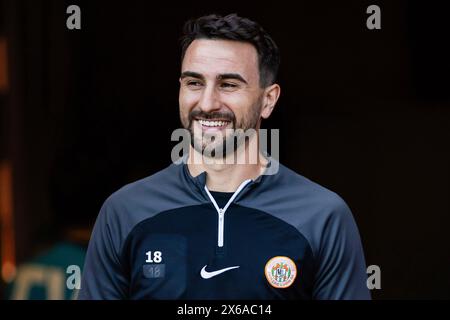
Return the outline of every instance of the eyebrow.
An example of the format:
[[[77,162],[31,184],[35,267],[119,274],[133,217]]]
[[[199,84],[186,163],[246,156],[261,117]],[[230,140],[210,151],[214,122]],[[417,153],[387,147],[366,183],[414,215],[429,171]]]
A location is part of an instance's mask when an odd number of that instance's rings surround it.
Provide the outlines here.
[[[236,73],[224,73],[226,74],[221,74],[217,76],[218,81],[219,80],[230,79],[234,79],[242,82],[246,84],[248,84],[246,80],[240,75]]]
[[[186,71],[181,73],[180,79],[185,79],[183,78],[190,77],[197,78],[203,80],[205,79],[203,75],[199,73],[190,71]]]
[[[239,74],[235,73],[223,73],[225,74],[220,74],[216,77],[218,81],[219,80],[234,79],[242,82],[246,84],[248,84],[246,80]],[[201,80],[205,80],[205,78],[202,74],[195,72],[189,71],[182,72],[182,73],[180,77],[182,79],[187,77],[191,77],[196,78]]]

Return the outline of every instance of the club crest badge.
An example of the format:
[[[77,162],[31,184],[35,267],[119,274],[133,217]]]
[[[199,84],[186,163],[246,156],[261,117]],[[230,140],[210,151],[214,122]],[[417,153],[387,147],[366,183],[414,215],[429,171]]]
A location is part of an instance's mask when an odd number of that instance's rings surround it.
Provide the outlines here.
[[[276,288],[286,288],[290,286],[294,281],[297,275],[297,268],[293,260],[288,257],[284,256],[277,256],[272,258],[266,263],[265,268],[265,274],[266,278],[270,285]]]

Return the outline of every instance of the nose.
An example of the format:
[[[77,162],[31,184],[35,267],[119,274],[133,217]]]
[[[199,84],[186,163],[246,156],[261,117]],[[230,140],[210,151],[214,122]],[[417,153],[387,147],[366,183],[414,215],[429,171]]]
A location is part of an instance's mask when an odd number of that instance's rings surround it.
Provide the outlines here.
[[[209,112],[218,111],[221,107],[220,99],[219,98],[218,94],[214,88],[213,86],[210,86],[205,88],[202,93],[200,99],[198,103],[198,107],[203,111],[205,112]]]

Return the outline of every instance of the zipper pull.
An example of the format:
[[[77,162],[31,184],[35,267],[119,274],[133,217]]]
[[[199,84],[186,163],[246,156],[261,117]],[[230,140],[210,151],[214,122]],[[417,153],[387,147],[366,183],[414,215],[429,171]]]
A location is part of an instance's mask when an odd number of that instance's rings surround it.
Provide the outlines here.
[[[219,219],[222,220],[223,220],[224,212],[223,214],[223,209],[219,209]]]

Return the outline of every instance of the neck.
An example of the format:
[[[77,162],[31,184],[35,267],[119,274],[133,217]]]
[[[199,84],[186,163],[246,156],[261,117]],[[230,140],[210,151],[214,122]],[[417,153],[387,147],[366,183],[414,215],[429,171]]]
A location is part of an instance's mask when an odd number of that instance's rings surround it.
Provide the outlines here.
[[[227,163],[226,159],[234,159],[234,153],[232,153],[225,158],[218,160],[208,159],[208,161],[197,151],[191,147],[187,164],[188,164],[188,168],[192,176],[196,176],[205,171],[207,172],[206,184],[209,190],[223,192],[232,192],[236,191],[240,184],[247,179],[255,179],[263,173],[267,165],[268,161],[259,151],[256,163],[234,164]],[[201,159],[201,161],[193,161],[193,159]]]

